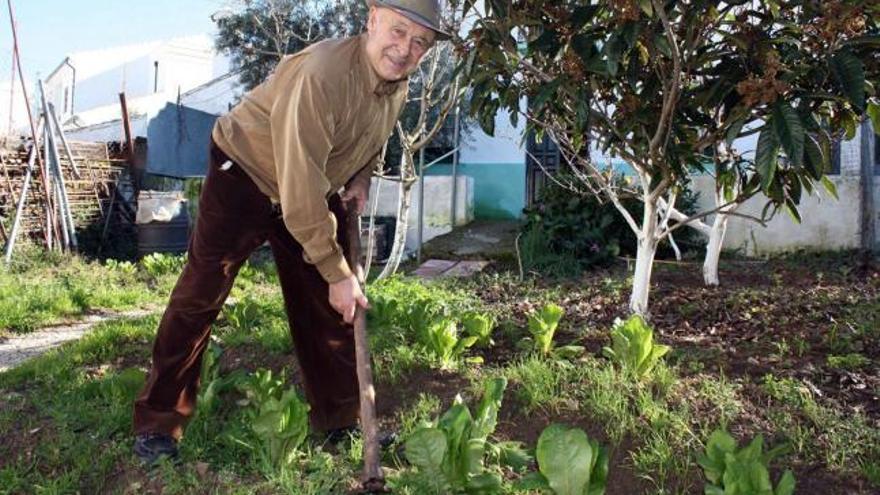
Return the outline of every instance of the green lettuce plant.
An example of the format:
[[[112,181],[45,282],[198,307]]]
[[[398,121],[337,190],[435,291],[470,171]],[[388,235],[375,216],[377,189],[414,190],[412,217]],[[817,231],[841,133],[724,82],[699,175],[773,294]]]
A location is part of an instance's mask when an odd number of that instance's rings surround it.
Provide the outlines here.
[[[143,268],[151,277],[156,278],[169,274],[180,274],[186,261],[186,255],[175,255],[163,253],[152,253],[145,256],[141,259],[140,264]]]
[[[469,336],[477,338],[476,345],[484,348],[495,344],[491,337],[493,331],[496,323],[494,318],[490,313],[470,312],[464,315],[461,320],[465,333]]]
[[[555,332],[561,319],[564,314],[563,308],[550,302],[537,312],[530,314],[528,318],[528,328],[533,338],[535,349],[542,354],[547,355],[552,349]]]
[[[431,355],[439,362],[441,369],[452,369],[462,359],[466,351],[478,341],[478,337],[461,335],[457,324],[453,319],[443,318],[429,324],[425,331],[425,346]],[[470,359],[471,362],[481,362],[481,358],[475,357]]]
[[[564,314],[564,309],[560,306],[553,303],[549,303],[536,312],[529,315],[528,320],[528,329],[531,334],[531,338],[534,350],[540,354],[545,356],[554,355],[561,358],[567,358],[576,356],[584,352],[584,348],[580,346],[569,345],[569,346],[554,347],[554,338],[558,325]]]
[[[494,432],[497,422],[497,416],[507,382],[504,377],[489,380],[485,384],[482,398],[473,414],[458,396],[451,407],[435,422],[414,431],[405,442],[405,457],[427,479],[432,480],[438,491],[446,492],[479,494],[484,493],[495,493],[500,489],[502,481],[500,474],[486,470],[485,456],[490,448],[488,437]]]
[[[520,489],[539,490],[557,495],[603,495],[605,491],[609,461],[607,451],[594,440],[589,439],[585,432],[576,428],[570,428],[563,425],[555,424],[547,427],[539,437],[536,452],[539,471],[523,478],[519,484]]]
[[[234,304],[224,306],[223,310],[223,314],[230,326],[239,331],[246,331],[252,329],[259,322],[260,310],[259,303],[250,296],[246,296]]]
[[[792,471],[786,470],[774,489],[771,482],[768,467],[770,461],[788,449],[786,445],[776,447],[767,452],[763,452],[763,438],[760,434],[751,441],[748,446],[738,449],[736,442],[726,431],[717,430],[712,433],[706,446],[706,451],[698,456],[698,463],[702,468],[709,482],[705,485],[704,494],[709,495],[790,495],[794,493],[795,481]]]
[[[672,349],[668,346],[654,343],[653,338],[653,331],[647,323],[638,315],[634,315],[625,321],[617,319],[611,331],[612,346],[603,348],[603,353],[608,357],[619,364],[623,370],[631,374],[638,379],[644,379],[651,375],[652,371],[662,358],[666,354]]]
[[[274,377],[271,370],[258,370],[239,386],[246,396],[244,404],[250,406],[246,414],[246,418],[257,441],[257,446],[250,446],[273,466],[280,467],[289,466],[295,458],[309,431],[308,404],[298,393],[294,387],[285,389],[283,379]]]

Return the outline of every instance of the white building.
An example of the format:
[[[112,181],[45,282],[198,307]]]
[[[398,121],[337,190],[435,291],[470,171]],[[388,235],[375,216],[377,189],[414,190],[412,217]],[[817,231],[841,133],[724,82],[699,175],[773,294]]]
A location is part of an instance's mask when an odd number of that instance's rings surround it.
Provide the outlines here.
[[[29,132],[28,117],[23,94],[19,80],[16,78],[10,92],[10,87],[11,81],[7,80],[0,82],[0,136],[28,134]],[[30,93],[33,86],[28,82],[28,89]],[[29,94],[29,98],[33,99],[33,95]]]
[[[121,115],[119,94],[124,92],[135,135],[146,135],[144,117],[156,112],[168,101],[176,101],[180,95],[211,80],[218,74],[226,71],[228,64],[225,59],[216,55],[211,38],[206,34],[76,53],[66,56],[44,81],[47,96],[66,129],[75,139],[118,140],[121,136]]]

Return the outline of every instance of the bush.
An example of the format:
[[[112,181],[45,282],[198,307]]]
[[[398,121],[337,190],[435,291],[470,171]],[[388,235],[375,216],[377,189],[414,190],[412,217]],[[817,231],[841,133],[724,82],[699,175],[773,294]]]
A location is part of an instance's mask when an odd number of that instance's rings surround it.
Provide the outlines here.
[[[619,255],[635,256],[636,250],[636,237],[614,205],[607,201],[601,202],[591,194],[578,194],[562,186],[555,181],[548,181],[544,186],[535,204],[525,209],[526,221],[521,230],[520,247],[524,270],[536,270],[549,275],[569,275],[594,266],[606,265]],[[680,229],[675,234],[675,239],[681,249],[685,250],[700,245],[698,234],[691,229]],[[677,208],[685,214],[694,213],[698,195],[687,189],[679,197]],[[642,203],[633,197],[624,197],[621,202],[634,218],[641,219],[643,209]],[[670,257],[673,252],[668,242],[664,240],[658,249],[658,257]],[[558,181],[564,184],[575,180],[560,176]]]

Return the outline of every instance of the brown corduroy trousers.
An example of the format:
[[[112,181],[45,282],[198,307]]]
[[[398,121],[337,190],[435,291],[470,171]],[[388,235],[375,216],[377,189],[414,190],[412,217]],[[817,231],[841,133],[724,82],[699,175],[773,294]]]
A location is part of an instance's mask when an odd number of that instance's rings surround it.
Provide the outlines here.
[[[153,346],[152,365],[147,381],[134,406],[134,433],[165,433],[180,439],[186,422],[193,416],[198,391],[202,355],[209,340],[210,329],[231,289],[238,270],[254,250],[268,240],[274,256],[306,396],[311,406],[311,419],[314,429],[323,430],[355,425],[358,415],[358,388],[355,364],[353,330],[328,303],[329,288],[315,267],[304,260],[302,248],[285,227],[278,210],[236,163],[225,170],[220,168],[229,158],[211,142],[211,160],[200,198],[198,218],[189,244],[187,262],[171,295]],[[344,217],[345,211],[337,194],[327,201],[340,226],[337,233],[340,245],[345,246]]]

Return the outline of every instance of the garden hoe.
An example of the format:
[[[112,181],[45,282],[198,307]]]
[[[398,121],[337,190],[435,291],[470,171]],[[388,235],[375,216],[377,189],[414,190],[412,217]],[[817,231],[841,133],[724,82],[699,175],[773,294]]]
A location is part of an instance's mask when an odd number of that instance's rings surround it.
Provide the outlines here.
[[[354,321],[354,332],[356,363],[356,369],[359,385],[360,409],[360,419],[364,440],[364,465],[362,479],[362,493],[388,493],[380,464],[380,449],[375,410],[375,394],[366,329],[366,310],[357,305]],[[356,213],[352,212],[346,216],[346,232],[348,240],[347,261],[365,290],[365,276],[360,261],[360,218]]]

